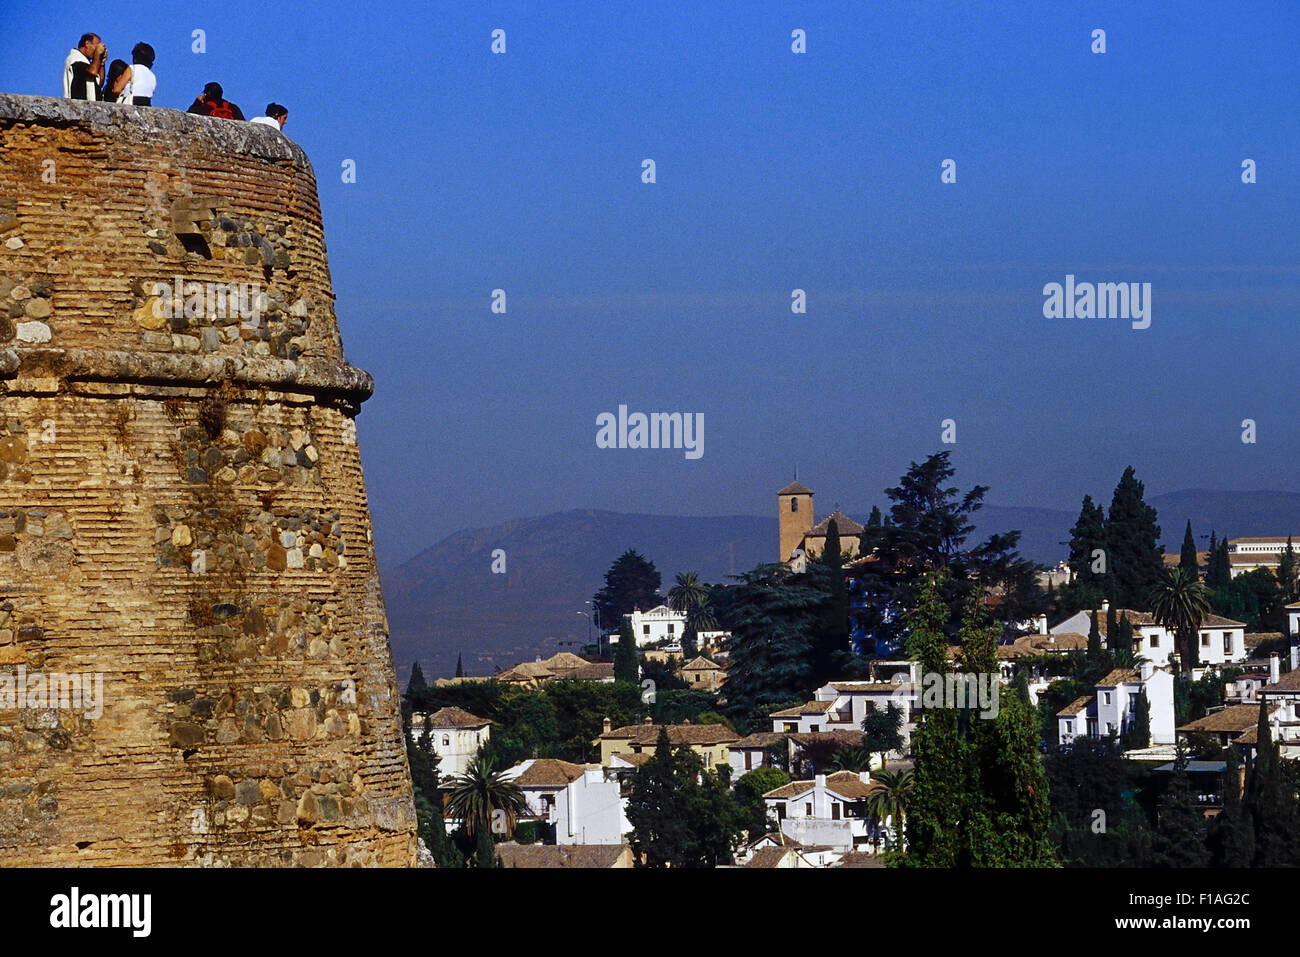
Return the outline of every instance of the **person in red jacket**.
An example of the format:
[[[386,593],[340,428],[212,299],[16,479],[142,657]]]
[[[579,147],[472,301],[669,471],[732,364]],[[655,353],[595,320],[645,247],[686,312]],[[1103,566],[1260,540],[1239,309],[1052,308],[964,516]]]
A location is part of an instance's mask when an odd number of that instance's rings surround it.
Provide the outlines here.
[[[242,120],[246,119],[238,106],[224,99],[221,84],[214,82],[210,82],[205,85],[203,92],[188,109],[187,112],[206,116]]]

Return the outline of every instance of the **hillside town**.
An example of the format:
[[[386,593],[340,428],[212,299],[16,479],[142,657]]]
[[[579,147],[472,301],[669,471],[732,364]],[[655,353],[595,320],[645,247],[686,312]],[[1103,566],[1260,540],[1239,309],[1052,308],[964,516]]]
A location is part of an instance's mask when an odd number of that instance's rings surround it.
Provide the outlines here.
[[[581,651],[516,663],[495,673],[425,680],[417,663],[405,695],[404,714],[424,851],[439,866],[561,867],[1222,866],[1294,865],[1300,850],[1296,783],[1300,748],[1300,564],[1291,538],[1229,538],[1212,529],[1209,548],[1198,551],[1189,521],[1179,555],[1163,555],[1157,519],[1132,468],[1125,471],[1106,510],[1085,495],[1064,562],[1050,570],[1018,556],[1015,531],[969,540],[985,488],[959,494],[946,452],[914,465],[863,522],[835,510],[818,520],[812,490],[795,480],[776,492],[779,536],[770,561],[726,584],[706,584],[694,571],[679,572],[665,595],[660,572],[632,547],[615,559],[591,602],[600,622],[618,622]]]

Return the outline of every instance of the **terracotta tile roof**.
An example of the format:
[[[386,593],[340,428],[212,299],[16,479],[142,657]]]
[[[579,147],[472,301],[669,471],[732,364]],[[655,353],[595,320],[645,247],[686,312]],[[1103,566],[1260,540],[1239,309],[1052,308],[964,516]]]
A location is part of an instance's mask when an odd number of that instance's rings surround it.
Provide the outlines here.
[[[842,539],[847,535],[858,536],[865,530],[863,526],[836,509],[830,516],[818,523],[809,531],[805,533],[805,537],[825,537],[829,531],[829,524],[832,519],[836,520],[838,532]]]
[[[1243,636],[1244,645],[1247,651],[1252,651],[1265,641],[1275,640],[1284,636],[1279,632],[1255,632],[1257,633],[1245,632]]]
[[[814,494],[812,490],[802,485],[796,480],[778,491],[777,495],[790,495],[805,494],[810,495]]]
[[[1045,654],[1058,653],[1063,654],[1073,650],[1087,650],[1087,636],[1072,632],[1053,635],[1030,634],[1017,637],[1011,645],[998,645],[995,654],[1000,658],[1009,658],[1030,657]]]
[[[861,730],[853,731],[841,729],[814,732],[790,733],[788,737],[801,747],[827,741],[832,741],[844,746],[862,746],[864,735]]]
[[[885,868],[884,864],[878,855],[862,851],[851,851],[841,856],[839,860],[832,866],[836,867],[857,868]]]
[[[1204,616],[1200,628],[1233,628],[1240,627],[1244,628],[1246,623],[1210,613]]]
[[[569,652],[560,652],[539,663],[556,672],[578,669],[586,666],[590,663],[584,658]]]
[[[1223,709],[1181,726],[1176,729],[1181,732],[1201,732],[1218,733],[1248,730],[1258,724],[1259,706],[1255,704],[1231,705]],[[1270,715],[1281,706],[1275,705],[1269,708]]]
[[[863,799],[883,786],[873,780],[863,782],[855,771],[841,771],[826,776],[826,789],[845,799],[853,801]],[[790,782],[763,794],[764,799],[787,799],[796,798],[814,789],[815,780],[800,780]]]
[[[795,717],[806,714],[822,714],[831,709],[834,703],[833,701],[817,701],[813,700],[798,706],[771,713],[770,717]]]
[[[719,670],[720,666],[715,662],[706,657],[701,655],[682,667],[682,670]]]
[[[1274,536],[1270,537],[1240,537],[1229,539],[1228,542],[1230,546],[1236,544],[1266,544],[1277,543],[1284,547],[1287,536]]]
[[[1106,675],[1095,684],[1099,687],[1111,687],[1116,686],[1121,683],[1136,683],[1140,681],[1139,673],[1134,669],[1115,669]]]
[[[1265,695],[1273,693],[1282,694],[1294,694],[1300,691],[1300,669],[1295,669],[1281,676],[1278,682],[1265,685],[1259,689],[1258,694]]]
[[[738,740],[739,736],[724,725],[718,724],[680,724],[667,726],[670,743],[674,745],[699,745],[704,746],[727,743]],[[638,724],[625,726],[601,734],[599,739],[625,739],[636,744],[653,746],[657,741],[661,725],[653,724]]]
[[[730,750],[760,749],[770,747],[786,740],[788,734],[775,732],[757,732],[746,736],[729,745]]]
[[[430,716],[430,726],[435,729],[456,728],[479,728],[491,724],[489,720],[474,715],[458,707],[443,707]]]
[[[505,868],[592,868],[631,867],[631,848],[624,844],[607,845],[522,845],[502,843],[496,849]]]
[[[615,761],[620,761],[634,767],[638,767],[650,760],[651,755],[643,752],[641,753],[616,753],[611,756],[611,764]]]
[[[798,852],[795,848],[787,846],[761,847],[743,867],[750,868],[776,868],[790,855],[798,856]]]
[[[601,680],[615,677],[614,663],[610,662],[597,662],[587,664],[580,668],[575,669],[570,677],[580,680]]]
[[[1058,716],[1070,716],[1078,714],[1086,710],[1095,700],[1095,696],[1081,696],[1069,704],[1064,708],[1057,712]]]
[[[585,770],[582,766],[561,760],[549,758],[534,759],[518,777],[514,778],[514,783],[522,788],[561,788],[583,776]]]

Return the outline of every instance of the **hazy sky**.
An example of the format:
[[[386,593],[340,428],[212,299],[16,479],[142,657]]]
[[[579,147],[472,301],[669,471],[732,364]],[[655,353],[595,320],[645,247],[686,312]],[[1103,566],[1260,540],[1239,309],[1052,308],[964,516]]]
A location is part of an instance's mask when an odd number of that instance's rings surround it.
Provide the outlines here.
[[[0,90],[57,96],[63,58],[84,30],[100,32],[116,57],[143,38],[157,48],[158,105],[185,108],[212,78],[252,117],[274,98],[291,110],[286,133],[305,147],[316,168],[346,354],[378,381],[358,423],[380,557],[390,564],[461,528],[578,506],[678,514],[773,514],[775,493],[797,466],[820,506],[877,501],[913,459],[950,446],[962,485],[990,484],[989,502],[1075,508],[1084,491],[1105,498],[1130,462],[1152,493],[1191,487],[1297,489],[1296,356],[1300,269],[1299,3],[714,3],[694,4],[237,2],[173,5],[5,0],[0,5]],[[689,461],[680,450],[598,450],[595,417],[624,404],[630,411],[703,413],[704,456]],[[1070,274],[1080,282],[1150,282],[1151,328],[1116,319],[1044,319],[1042,286]],[[956,446],[940,445],[940,421],[956,419]],[[356,160],[357,183],[341,183],[342,160]],[[806,290],[807,314],[791,313],[794,288]],[[1241,442],[1244,418],[1257,421],[1257,444]],[[506,314],[491,312],[492,289],[506,290]],[[1256,161],[1258,183],[1241,183],[1245,158]],[[943,160],[956,160],[956,184],[941,183]],[[791,52],[794,29],[806,30],[807,53]],[[657,183],[641,182],[645,158],[655,160]],[[496,28],[506,31],[506,53],[490,52]],[[1090,52],[1096,28],[1106,31],[1106,53]],[[206,53],[191,52],[194,29],[205,30]]]

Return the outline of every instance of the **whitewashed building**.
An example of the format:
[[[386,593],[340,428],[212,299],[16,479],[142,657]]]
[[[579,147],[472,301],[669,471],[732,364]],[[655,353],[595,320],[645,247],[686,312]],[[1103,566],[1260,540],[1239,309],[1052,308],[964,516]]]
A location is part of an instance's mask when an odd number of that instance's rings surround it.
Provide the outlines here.
[[[883,839],[883,830],[867,810],[867,799],[880,785],[872,780],[867,772],[842,771],[830,775],[818,774],[811,780],[792,781],[763,795],[770,817],[774,818],[785,836],[803,845],[824,846],[846,851]]]
[[[616,776],[597,766],[584,766],[556,759],[528,759],[507,770],[504,776],[519,786],[525,795],[531,818],[555,827],[555,840],[558,845],[622,844],[632,829],[625,812],[626,802],[620,795],[620,786]]]
[[[1248,656],[1245,640],[1245,623],[1209,613],[1202,622],[1198,632],[1198,661],[1201,666],[1219,665],[1244,661]],[[1169,654],[1176,651],[1175,635],[1169,629],[1156,623],[1150,612],[1131,609],[1116,609],[1115,617],[1117,621],[1126,616],[1133,629],[1133,654],[1142,656],[1154,663],[1163,665],[1168,659]],[[1049,630],[1052,635],[1080,634],[1086,636],[1090,631],[1091,613],[1080,611]],[[1111,640],[1108,631],[1108,606],[1104,604],[1096,612],[1099,632],[1109,647]]]
[[[666,605],[660,605],[646,611],[636,609],[631,613],[624,616],[624,621],[630,623],[638,647],[654,644],[662,641],[680,642],[686,627],[686,617],[684,613],[674,611]],[[617,644],[617,636],[613,637]]]
[[[445,707],[429,715],[418,713],[412,714],[411,731],[412,738],[418,743],[425,730],[429,731],[432,749],[441,760],[437,769],[442,780],[463,774],[468,767],[470,761],[489,739],[491,722],[457,707]]]
[[[1137,669],[1117,669],[1104,676],[1097,684],[1093,695],[1080,697],[1058,713],[1058,740],[1065,745],[1079,737],[1101,738],[1111,735],[1122,737],[1135,718],[1138,699],[1145,690],[1149,707],[1150,745],[1171,745],[1175,743],[1173,674],[1146,661]]]

